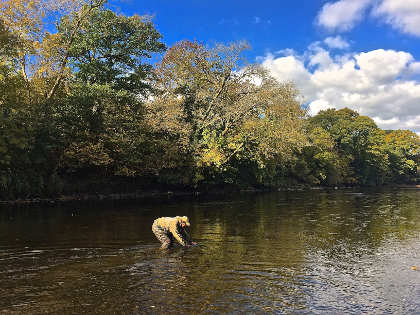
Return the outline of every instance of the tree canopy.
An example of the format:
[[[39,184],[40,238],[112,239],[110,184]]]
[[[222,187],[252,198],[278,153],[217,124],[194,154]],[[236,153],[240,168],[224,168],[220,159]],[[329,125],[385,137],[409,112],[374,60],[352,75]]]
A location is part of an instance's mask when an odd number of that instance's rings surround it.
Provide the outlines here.
[[[382,130],[369,118],[349,109],[322,111],[313,117],[307,115],[300,102],[302,98],[293,82],[277,82],[261,65],[248,63],[243,56],[249,45],[245,42],[209,45],[195,41],[184,40],[167,49],[150,17],[118,14],[107,8],[106,0],[2,0],[0,4],[0,199],[19,198],[118,189],[128,183],[146,188],[175,186],[185,188],[236,187],[288,187],[296,185],[376,185],[419,182],[420,142],[418,134],[405,130]]]

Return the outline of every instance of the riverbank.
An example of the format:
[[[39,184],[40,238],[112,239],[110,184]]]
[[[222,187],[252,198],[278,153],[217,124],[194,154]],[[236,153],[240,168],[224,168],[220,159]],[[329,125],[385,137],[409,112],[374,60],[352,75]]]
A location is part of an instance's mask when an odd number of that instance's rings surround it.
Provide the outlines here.
[[[29,205],[53,205],[72,202],[106,201],[129,200],[154,199],[169,198],[173,196],[191,196],[199,194],[199,192],[194,192],[186,191],[182,192],[162,191],[151,191],[147,192],[141,191],[143,192],[123,193],[101,194],[97,193],[87,194],[83,194],[60,196],[53,198],[34,198],[10,200],[0,200],[0,205],[22,206]]]
[[[259,188],[235,189],[230,188],[226,189],[215,189],[206,191],[190,190],[168,190],[160,191],[156,190],[150,191],[137,191],[129,193],[113,193],[109,194],[91,193],[58,196],[53,198],[34,198],[10,200],[0,200],[0,206],[23,206],[42,205],[51,206],[75,202],[91,202],[114,201],[145,200],[166,200],[175,197],[195,197],[205,195],[216,195],[238,193],[255,193],[279,191],[279,192],[298,191],[321,190],[332,190],[355,189],[362,187],[340,187],[336,186],[332,187],[322,186],[301,186],[285,187],[281,188],[271,189],[268,188],[264,189]],[[375,188],[389,188],[420,189],[420,185],[394,185],[390,186],[381,186]]]

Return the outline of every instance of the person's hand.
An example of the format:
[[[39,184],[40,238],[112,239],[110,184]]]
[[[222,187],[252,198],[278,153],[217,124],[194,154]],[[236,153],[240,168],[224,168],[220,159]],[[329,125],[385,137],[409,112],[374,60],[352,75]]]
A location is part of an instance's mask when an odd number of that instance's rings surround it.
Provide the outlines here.
[[[197,243],[195,242],[191,242],[192,247],[193,246],[197,245]]]

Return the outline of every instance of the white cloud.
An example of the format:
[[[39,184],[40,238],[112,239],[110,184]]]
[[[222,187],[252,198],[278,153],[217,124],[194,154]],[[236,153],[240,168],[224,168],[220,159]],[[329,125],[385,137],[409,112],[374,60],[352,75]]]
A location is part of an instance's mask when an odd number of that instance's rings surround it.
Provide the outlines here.
[[[330,30],[347,31],[353,28],[363,17],[367,7],[371,4],[372,0],[341,0],[333,3],[328,1],[322,8],[318,15],[316,20],[317,24]]]
[[[303,89],[308,93],[312,94],[315,92],[311,90],[315,87],[310,83],[311,79],[311,73],[306,69],[304,64],[298,57],[294,56],[288,56],[277,58],[276,59],[273,55],[269,55],[262,61],[262,65],[271,71],[272,75],[280,81],[283,82],[288,81],[292,81],[299,87]]]
[[[409,65],[409,73],[412,74],[420,74],[420,62],[414,62]]]
[[[319,111],[328,109],[332,108],[336,108],[335,107],[327,102],[328,101],[323,100],[319,99],[321,100],[316,100],[310,103],[310,108],[309,106],[308,111],[309,115],[316,115]]]
[[[368,77],[372,79],[377,83],[389,82],[394,80],[407,69],[407,64],[413,60],[411,54],[404,52],[398,52],[391,50],[378,49],[367,53],[361,53],[355,57],[357,63],[360,67],[361,71]]]
[[[323,5],[316,18],[316,24],[331,31],[335,31],[342,32],[350,30],[365,17],[367,11],[370,11],[370,17],[375,17],[380,21],[390,25],[394,28],[399,30],[404,33],[410,34],[416,36],[420,36],[420,0],[340,0],[333,2],[328,2]],[[331,45],[330,48],[336,48]]]
[[[309,64],[311,66],[317,66],[320,68],[325,69],[329,67],[333,62],[330,56],[329,52],[325,51],[326,50],[321,50],[312,55]]]
[[[290,48],[285,48],[287,49],[283,49],[276,52],[278,54],[286,56],[291,56],[296,55],[296,54],[295,50]]]
[[[327,68],[334,62],[331,58],[330,53],[320,46],[320,42],[316,42],[312,44],[308,47],[307,59],[308,57],[309,61],[309,66],[313,67],[316,66],[323,69]]]
[[[416,36],[420,36],[420,0],[381,0],[378,5],[374,7],[372,11],[373,15],[382,19],[393,27],[405,33],[411,34]]]
[[[336,49],[345,49],[350,47],[350,44],[346,41],[340,36],[335,36],[337,37],[327,37],[324,41],[324,42],[329,48]]]
[[[399,119],[395,117],[390,119],[382,119],[379,117],[372,117],[373,119],[376,123],[377,124],[385,127],[387,126],[389,127],[385,129],[392,129],[392,126],[398,125],[400,123]]]
[[[410,64],[410,68],[412,72],[413,71],[415,73],[420,73],[420,62],[414,62]]]
[[[271,71],[272,75],[281,81],[291,80],[295,82],[309,104],[309,112],[312,116],[322,109],[348,107],[372,118],[382,129],[409,129],[420,133],[420,80],[418,76],[420,69],[420,62],[415,60],[411,54],[401,51],[379,49],[366,52],[338,55],[332,55],[330,51],[326,50],[317,42],[309,47],[303,55],[292,55],[276,57],[268,54],[262,61],[262,65]]]

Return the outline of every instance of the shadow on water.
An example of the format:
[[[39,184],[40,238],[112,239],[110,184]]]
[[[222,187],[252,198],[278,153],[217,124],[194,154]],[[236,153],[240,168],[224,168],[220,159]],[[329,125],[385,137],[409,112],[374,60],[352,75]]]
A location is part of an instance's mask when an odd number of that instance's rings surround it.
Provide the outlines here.
[[[133,314],[178,313],[287,313],[300,314],[315,313],[414,313],[420,311],[420,273],[410,269],[412,265],[420,265],[420,190],[399,190],[395,191],[354,191],[274,193],[220,198],[216,200],[196,199],[162,203],[134,203],[119,205],[81,206],[41,209],[1,210],[0,218],[0,312],[21,314],[58,313],[74,314],[87,313],[129,313]],[[157,216],[188,215],[192,223],[190,234],[201,246],[189,248],[176,247],[169,250],[161,250],[151,230],[151,224]]]

